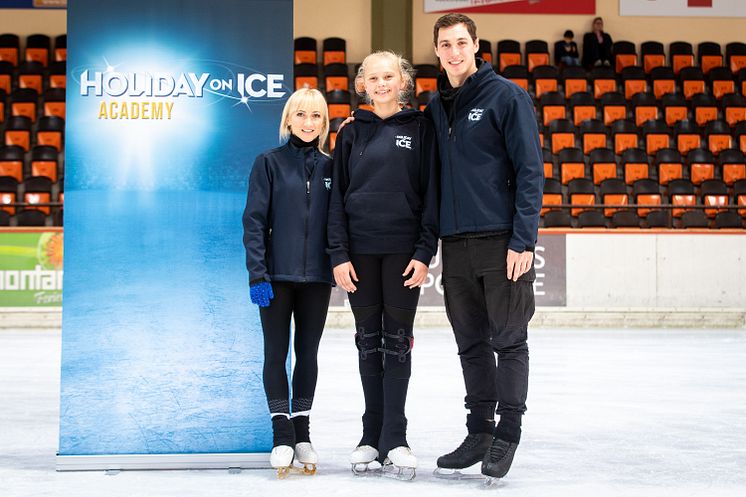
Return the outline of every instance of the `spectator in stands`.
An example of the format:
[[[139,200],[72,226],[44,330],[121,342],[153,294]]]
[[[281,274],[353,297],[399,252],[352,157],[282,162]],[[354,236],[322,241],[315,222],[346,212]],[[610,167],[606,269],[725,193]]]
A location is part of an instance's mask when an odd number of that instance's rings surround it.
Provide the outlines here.
[[[465,380],[468,435],[457,449],[437,460],[439,470],[463,469],[481,461],[481,472],[488,477],[502,478],[508,472],[521,437],[521,426],[528,389],[528,365],[527,326],[534,312],[534,249],[537,239],[544,180],[542,154],[532,98],[521,87],[497,75],[489,64],[475,58],[479,45],[475,22],[463,14],[447,14],[436,21],[433,34],[435,52],[445,72],[439,77],[438,90],[425,111],[435,124],[441,161],[441,193],[440,228],[446,309],[454,332]],[[501,419],[495,427],[495,407]]]
[[[421,287],[426,279],[430,262],[437,250],[438,220],[435,131],[421,111],[403,108],[414,86],[412,66],[395,53],[384,51],[366,56],[355,80],[355,89],[373,105],[373,111],[356,110],[354,120],[338,133],[335,148],[328,230],[328,250],[337,284],[347,292],[356,325],[355,341],[358,349],[359,368],[365,401],[362,438],[350,458],[354,469],[367,470],[367,465],[376,458],[386,466],[388,462],[413,477],[417,461],[407,443],[405,405],[411,369],[411,349],[414,343],[413,325]]]
[[[332,165],[331,158],[322,152],[330,128],[325,99],[319,90],[304,88],[293,93],[285,104],[280,124],[280,139],[287,142],[256,157],[250,176],[247,202],[243,217],[244,235],[251,301],[259,306],[264,339],[264,358],[263,381],[273,425],[273,447],[270,457],[271,465],[281,472],[287,472],[294,458],[314,472],[317,458],[309,437],[309,416],[316,386],[318,348],[327,315],[332,279],[329,257],[326,253],[326,230]],[[296,360],[292,378],[292,407],[289,402],[288,379],[286,372],[291,316],[295,323],[294,347]]]
[[[587,68],[591,68],[595,66],[610,66],[612,59],[612,40],[609,34],[604,31],[603,19],[597,16],[593,21],[593,28],[592,32],[586,33],[583,40],[583,66]]]
[[[579,53],[577,45],[573,40],[574,38],[574,34],[572,30],[566,30],[563,36],[564,39],[555,43],[555,65],[560,66],[560,65],[569,66],[579,66],[580,64]]]

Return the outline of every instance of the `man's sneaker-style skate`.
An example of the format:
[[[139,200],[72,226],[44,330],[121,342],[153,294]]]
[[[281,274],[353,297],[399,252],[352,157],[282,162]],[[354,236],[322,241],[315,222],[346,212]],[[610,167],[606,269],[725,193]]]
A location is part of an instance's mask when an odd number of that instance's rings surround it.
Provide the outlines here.
[[[302,472],[308,475],[312,475],[316,473],[316,466],[318,462],[318,455],[310,442],[300,442],[295,445],[295,460],[299,463],[303,465]]]
[[[357,476],[364,475],[370,471],[369,464],[373,462],[378,458],[379,454],[377,449],[369,445],[360,445],[351,453],[350,460],[352,472]]]
[[[489,449],[482,462],[481,471],[487,478],[487,484],[491,484],[497,479],[503,478],[508,472],[511,466],[518,444],[506,441],[498,438],[494,438]]]
[[[438,458],[437,463],[437,467],[433,474],[437,477],[447,479],[458,479],[477,478],[481,479],[482,475],[478,473],[466,473],[459,471],[483,461],[491,445],[493,437],[491,433],[469,433],[462,443],[453,451]]]
[[[409,447],[403,446],[399,446],[389,451],[387,456],[382,465],[382,474],[389,477],[401,480],[412,480],[416,475],[417,459]]]

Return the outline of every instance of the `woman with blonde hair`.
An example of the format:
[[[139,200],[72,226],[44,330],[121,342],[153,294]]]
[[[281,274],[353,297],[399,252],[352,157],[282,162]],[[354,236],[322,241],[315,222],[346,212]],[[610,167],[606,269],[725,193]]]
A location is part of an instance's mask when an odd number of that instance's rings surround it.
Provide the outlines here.
[[[285,104],[280,125],[280,139],[285,144],[262,153],[256,158],[250,176],[247,202],[243,217],[244,237],[251,301],[259,306],[264,338],[264,358],[263,381],[273,425],[273,445],[270,462],[282,478],[291,469],[293,458],[303,465],[306,473],[314,473],[318,457],[310,442],[309,431],[309,417],[317,379],[317,352],[327,313],[332,283],[329,258],[325,252],[327,216],[331,184],[331,160],[322,150],[328,135],[329,125],[326,102],[319,90],[303,88],[293,93]],[[288,354],[291,316],[295,323],[294,346],[296,360],[292,378],[292,403],[289,399],[286,359]]]
[[[438,224],[436,163],[437,158],[433,126],[419,110],[403,109],[413,87],[412,69],[408,62],[392,52],[384,51],[369,55],[364,60],[355,81],[357,91],[373,105],[373,111],[357,110],[353,121],[345,126],[338,135],[334,152],[333,185],[328,228],[329,252],[336,282],[347,292],[356,325],[355,343],[358,349],[359,368],[365,401],[362,438],[350,458],[354,473],[367,471],[369,463],[376,459],[383,464],[384,471],[403,479],[413,479],[417,461],[407,442],[405,407],[408,384],[411,372],[411,351],[414,343],[413,324],[421,286],[427,277],[429,264],[437,249]]]

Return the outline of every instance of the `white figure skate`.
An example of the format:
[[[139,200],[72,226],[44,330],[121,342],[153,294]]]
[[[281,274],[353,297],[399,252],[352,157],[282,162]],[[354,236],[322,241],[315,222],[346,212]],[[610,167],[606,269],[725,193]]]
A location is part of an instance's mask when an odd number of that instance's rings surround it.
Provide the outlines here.
[[[310,442],[300,442],[295,445],[295,460],[303,465],[302,472],[307,475],[312,475],[316,473],[316,467],[318,460],[318,455]]]
[[[277,470],[277,479],[285,479],[293,468],[293,463],[294,451],[292,447],[285,445],[280,445],[273,448],[270,455],[270,465]]]
[[[379,454],[378,450],[371,446],[367,445],[358,446],[351,454],[350,457],[351,468],[353,473],[358,476],[365,475],[371,471],[369,465],[376,460]]]
[[[383,475],[391,478],[408,481],[414,479],[416,475],[417,459],[409,447],[403,446],[399,446],[389,451],[387,456],[383,463],[382,472]]]

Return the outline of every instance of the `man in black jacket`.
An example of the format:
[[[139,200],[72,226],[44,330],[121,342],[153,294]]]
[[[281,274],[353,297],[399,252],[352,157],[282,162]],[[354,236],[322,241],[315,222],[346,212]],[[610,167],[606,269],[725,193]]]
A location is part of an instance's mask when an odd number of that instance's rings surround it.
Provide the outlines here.
[[[490,65],[475,57],[479,45],[474,22],[465,15],[449,14],[439,18],[434,27],[435,52],[446,72],[439,78],[439,90],[425,111],[435,124],[441,159],[441,189],[440,230],[443,254],[443,281],[447,314],[454,331],[465,380],[468,436],[456,450],[437,459],[439,469],[458,470],[482,461],[481,472],[489,477],[502,477],[508,472],[521,435],[521,419],[525,409],[528,379],[527,325],[534,312],[533,280],[533,252],[537,237],[543,187],[543,162],[534,109],[530,96],[518,86],[496,74]],[[495,426],[495,407],[501,418]]]

